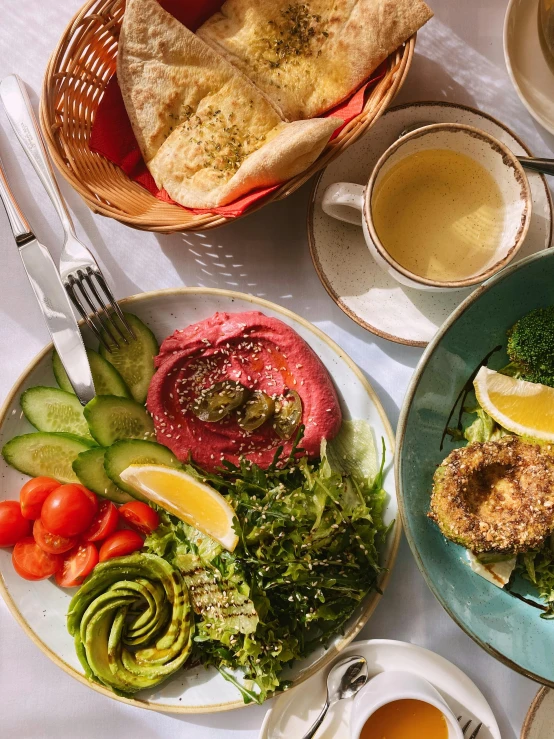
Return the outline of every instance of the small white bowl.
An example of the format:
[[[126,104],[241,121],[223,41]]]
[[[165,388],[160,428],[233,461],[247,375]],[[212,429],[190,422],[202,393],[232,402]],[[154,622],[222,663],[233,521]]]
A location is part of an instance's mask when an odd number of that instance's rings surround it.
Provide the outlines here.
[[[351,717],[351,739],[360,739],[362,730],[368,719],[380,708],[395,701],[409,699],[419,700],[437,708],[444,715],[448,729],[448,739],[463,739],[463,734],[459,724],[445,701],[438,692],[428,681],[417,675],[409,672],[386,671],[377,675],[372,679],[359,691],[354,700]]]

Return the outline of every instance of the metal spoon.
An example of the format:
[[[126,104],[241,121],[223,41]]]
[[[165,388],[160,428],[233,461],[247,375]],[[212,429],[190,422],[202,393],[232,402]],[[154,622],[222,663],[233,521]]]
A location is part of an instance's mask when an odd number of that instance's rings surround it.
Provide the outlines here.
[[[311,739],[316,733],[324,719],[330,706],[343,699],[353,697],[368,680],[368,669],[366,659],[361,656],[352,656],[337,662],[330,670],[327,677],[327,698],[321,712],[308,732],[304,734],[303,739]]]
[[[554,175],[554,159],[517,156],[518,161],[520,162],[525,169],[543,174]],[[406,127],[402,130],[398,136],[399,139],[415,130],[428,125],[434,125],[435,122],[431,121],[422,121]]]

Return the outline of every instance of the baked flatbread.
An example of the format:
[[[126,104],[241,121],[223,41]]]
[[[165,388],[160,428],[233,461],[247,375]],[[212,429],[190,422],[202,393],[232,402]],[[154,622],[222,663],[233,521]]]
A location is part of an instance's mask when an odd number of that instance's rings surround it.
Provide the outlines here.
[[[285,123],[271,101],[240,72],[164,10],[156,0],[128,0],[120,36],[118,58],[118,79],[125,105],[138,143],[147,165],[159,188],[165,188],[170,197],[186,207],[209,208],[229,203],[252,189],[278,184],[300,173],[318,157],[333,131],[342,121],[335,119],[316,119],[295,124]]]
[[[245,74],[276,103],[286,119],[295,120],[314,117],[333,107],[346,98],[395,50],[432,17],[432,12],[423,0],[308,0],[301,2],[286,0],[226,0],[221,9],[198,29],[197,34]]]

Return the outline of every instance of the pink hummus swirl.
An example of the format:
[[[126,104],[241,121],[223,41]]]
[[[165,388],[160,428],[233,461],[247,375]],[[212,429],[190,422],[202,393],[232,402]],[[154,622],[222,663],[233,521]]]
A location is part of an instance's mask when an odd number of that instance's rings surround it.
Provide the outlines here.
[[[256,311],[238,313],[216,313],[211,317],[180,330],[164,340],[155,362],[157,369],[149,388],[147,406],[154,419],[158,442],[170,448],[181,461],[191,458],[202,468],[212,470],[226,460],[237,463],[242,456],[265,468],[270,465],[278,447],[283,445],[285,455],[292,449],[292,440],[282,441],[268,422],[251,433],[240,429],[234,413],[216,423],[202,422],[192,411],[192,406],[201,391],[225,380],[238,382],[252,390],[260,390],[272,396],[281,396],[289,389],[295,390],[301,398],[303,409],[302,419],[305,429],[301,446],[309,456],[319,456],[321,439],[331,439],[337,434],[343,420],[336,392],[329,375],[319,358],[302,338],[292,329],[281,321]]]

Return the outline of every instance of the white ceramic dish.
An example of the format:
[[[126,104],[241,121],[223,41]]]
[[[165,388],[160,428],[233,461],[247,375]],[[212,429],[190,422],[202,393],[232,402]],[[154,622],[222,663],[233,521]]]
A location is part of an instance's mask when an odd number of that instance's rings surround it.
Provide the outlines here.
[[[448,730],[448,739],[464,739],[461,727],[455,716],[445,700],[431,683],[421,676],[410,672],[393,670],[395,671],[384,671],[374,676],[356,695],[353,701],[351,720],[351,729],[352,739],[362,739],[361,734],[369,718],[375,714],[380,708],[397,701],[414,700],[428,704],[436,708],[442,714]]]
[[[554,690],[544,687],[539,690],[528,711],[521,733],[521,739],[553,739],[554,735]]]
[[[482,282],[508,264],[517,254],[527,234],[532,211],[532,200],[526,175],[521,165],[511,151],[494,137],[473,127],[449,123],[438,123],[424,126],[405,134],[384,152],[375,166],[365,187],[352,183],[335,183],[325,190],[322,202],[322,210],[329,215],[349,223],[356,222],[351,218],[353,212],[361,224],[368,248],[376,262],[383,270],[404,286],[422,290],[441,291],[473,286]],[[502,195],[504,206],[501,235],[492,256],[480,272],[464,279],[439,281],[413,273],[394,259],[380,239],[373,218],[373,206],[374,194],[387,175],[399,163],[411,157],[432,149],[447,150],[470,157],[491,174]],[[352,198],[352,190],[357,195]]]
[[[507,146],[513,153],[527,156],[532,154],[513,133],[497,120],[472,108],[440,102],[426,102],[398,106],[387,111],[366,136],[362,137],[324,170],[315,183],[308,214],[308,235],[312,258],[320,279],[332,298],[342,310],[361,326],[382,337],[399,343],[425,347],[438,328],[460,302],[471,292],[471,288],[452,292],[424,292],[401,286],[376,265],[367,248],[361,228],[335,220],[321,211],[322,196],[328,186],[337,181],[365,184],[371,171],[384,151],[395,141],[402,130],[418,122],[452,122],[473,126],[489,133]],[[533,200],[533,211],[526,240],[512,263],[550,246],[552,230],[552,201],[545,177],[527,172]]]
[[[513,84],[522,102],[532,116],[549,132],[554,133],[554,73],[549,67],[542,50],[539,36],[538,17],[539,0],[511,0],[506,13],[504,27],[504,52],[507,69]]]
[[[370,678],[385,671],[406,671],[422,676],[436,688],[455,716],[461,715],[466,721],[470,719],[476,724],[482,721],[483,725],[478,739],[501,739],[500,732],[492,711],[483,695],[471,680],[457,667],[442,657],[421,647],[408,643],[389,640],[369,640],[351,643],[344,651],[343,656],[358,654],[364,656],[368,663]],[[325,672],[319,672],[299,689],[294,689],[275,699],[263,722],[259,739],[289,739],[302,737],[314,721],[324,703],[325,687]],[[318,739],[350,739],[350,718],[353,700],[340,701],[330,708],[327,718],[318,735]]]
[[[318,329],[290,311],[264,300],[229,291],[204,288],[182,288],[142,294],[120,302],[127,310],[135,313],[148,324],[159,340],[181,327],[208,317],[217,311],[236,312],[246,310],[260,310],[289,324],[303,337],[321,359],[333,378],[346,417],[365,418],[371,423],[377,439],[384,438],[386,446],[386,476],[384,485],[390,496],[385,517],[386,523],[398,518],[392,466],[394,439],[390,425],[379,401],[362,373],[337,345]],[[65,627],[65,615],[73,591],[61,590],[51,581],[30,582],[22,579],[14,571],[11,562],[11,549],[0,550],[0,591],[13,614],[38,647],[68,673],[90,687],[112,698],[134,705],[155,710],[179,713],[210,712],[239,708],[244,705],[239,691],[213,669],[207,670],[202,667],[182,671],[155,690],[137,694],[135,699],[120,698],[110,691],[86,680],[75,653],[73,642]],[[21,413],[19,398],[22,391],[33,385],[55,385],[51,367],[51,344],[37,356],[16,383],[0,412],[0,446],[13,437],[33,430]],[[286,677],[300,682],[331,661],[358,633],[374,610],[380,597],[377,592],[370,593],[347,625],[344,635],[337,636],[327,651],[322,649],[296,665]],[[27,479],[0,459],[0,499],[17,498],[21,485]],[[385,589],[396,555],[401,530],[398,523],[388,540],[383,563],[388,569],[380,583],[380,588]]]

